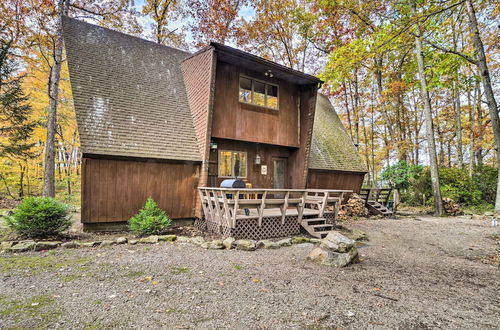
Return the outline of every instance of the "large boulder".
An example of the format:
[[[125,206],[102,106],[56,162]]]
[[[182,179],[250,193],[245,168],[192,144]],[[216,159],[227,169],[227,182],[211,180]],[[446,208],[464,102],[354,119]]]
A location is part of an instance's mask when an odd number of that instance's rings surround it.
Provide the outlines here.
[[[323,240],[322,238],[320,245],[312,250],[306,259],[325,265],[339,267],[343,267],[358,261],[358,252],[354,241],[335,231],[331,231]]]

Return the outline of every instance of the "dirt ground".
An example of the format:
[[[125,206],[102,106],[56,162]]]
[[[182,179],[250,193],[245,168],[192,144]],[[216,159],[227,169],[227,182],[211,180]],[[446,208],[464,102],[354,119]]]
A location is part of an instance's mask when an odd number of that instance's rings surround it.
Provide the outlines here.
[[[126,328],[253,329],[325,329],[392,328],[415,329],[440,328],[459,329],[498,329],[500,322],[499,267],[486,261],[498,258],[499,244],[492,234],[500,232],[487,221],[458,218],[420,217],[416,219],[386,220],[365,220],[353,222],[348,226],[367,232],[369,240],[360,250],[362,262],[342,269],[331,268],[304,261],[312,247],[309,243],[275,250],[260,250],[253,252],[218,250],[206,250],[189,244],[167,243],[156,245],[117,246],[73,250],[59,249],[51,251],[0,256],[0,328],[77,328],[81,329]]]

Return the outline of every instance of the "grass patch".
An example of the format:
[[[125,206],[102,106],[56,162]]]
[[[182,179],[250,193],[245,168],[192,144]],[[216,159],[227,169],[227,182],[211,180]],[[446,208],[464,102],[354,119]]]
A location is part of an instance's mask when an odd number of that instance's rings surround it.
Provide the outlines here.
[[[171,268],[171,273],[175,275],[186,273],[188,273],[190,272],[189,268],[185,267],[175,267],[175,266]]]
[[[233,267],[235,270],[241,270],[242,268],[243,267],[237,264],[234,264]]]
[[[145,276],[145,272],[143,271],[131,271],[124,274],[123,273],[123,277],[130,278],[136,278],[140,277]]]
[[[16,323],[15,328],[47,328],[50,324],[58,319],[62,315],[61,311],[53,306],[55,299],[48,295],[37,295],[24,300],[12,299],[4,295],[0,295],[0,318],[12,320]]]
[[[69,266],[82,265],[87,263],[90,261],[90,257],[85,257],[74,259],[61,260],[61,257],[57,257],[52,255],[42,256],[34,256],[14,255],[12,256],[6,256],[0,257],[0,272],[4,272],[23,271],[27,270],[34,271],[38,271],[56,269]]]

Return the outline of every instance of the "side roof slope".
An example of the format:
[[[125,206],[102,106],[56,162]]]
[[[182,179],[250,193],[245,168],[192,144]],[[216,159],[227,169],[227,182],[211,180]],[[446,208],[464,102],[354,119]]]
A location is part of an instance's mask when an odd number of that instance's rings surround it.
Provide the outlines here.
[[[82,149],[83,153],[135,157],[196,161],[201,160],[198,148],[186,91],[179,63],[190,54],[186,52],[66,17],[63,21],[63,30],[76,114]]]
[[[309,168],[313,169],[346,171],[355,172],[367,172],[367,168],[365,163],[360,157],[358,151],[329,100],[325,95],[318,93],[310,155]]]

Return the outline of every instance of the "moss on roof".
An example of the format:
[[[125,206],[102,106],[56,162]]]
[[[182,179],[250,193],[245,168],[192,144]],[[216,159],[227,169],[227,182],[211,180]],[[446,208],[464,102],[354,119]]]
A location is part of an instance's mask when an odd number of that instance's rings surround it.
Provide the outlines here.
[[[329,100],[325,95],[318,94],[316,108],[311,149],[309,161],[309,168],[313,169],[330,170],[361,172],[367,172],[367,168],[365,163],[361,158],[358,151]]]

